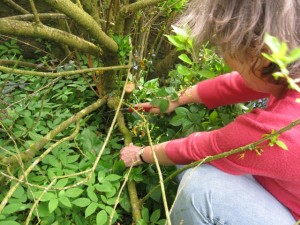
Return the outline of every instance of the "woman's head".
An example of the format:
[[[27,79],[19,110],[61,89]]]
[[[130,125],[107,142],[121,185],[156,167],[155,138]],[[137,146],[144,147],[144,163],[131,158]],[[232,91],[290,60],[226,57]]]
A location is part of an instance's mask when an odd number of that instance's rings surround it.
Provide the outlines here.
[[[180,25],[188,25],[191,29],[196,45],[200,45],[204,42],[208,41],[221,52],[241,60],[246,60],[249,55],[260,57],[262,52],[268,51],[263,41],[265,33],[268,33],[287,43],[290,49],[300,46],[300,0],[200,0],[192,0],[189,5],[186,12],[181,18],[179,22]],[[289,67],[291,74],[300,76],[300,60]],[[276,68],[274,65],[270,65],[270,68],[264,68],[261,74],[273,73]],[[254,61],[253,67],[259,62]]]

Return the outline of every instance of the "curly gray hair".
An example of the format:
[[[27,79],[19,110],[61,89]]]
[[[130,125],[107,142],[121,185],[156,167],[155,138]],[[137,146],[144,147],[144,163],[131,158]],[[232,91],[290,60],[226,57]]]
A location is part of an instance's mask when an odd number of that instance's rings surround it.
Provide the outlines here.
[[[184,14],[178,21],[178,25],[187,25],[191,28],[192,36],[197,46],[207,41],[218,48],[222,51],[230,54],[238,58],[246,58],[249,50],[254,51],[258,56],[266,49],[264,45],[264,36],[266,32],[287,43],[290,49],[299,46],[300,36],[300,0],[191,0]],[[299,76],[300,60],[289,67],[290,73],[295,76]]]

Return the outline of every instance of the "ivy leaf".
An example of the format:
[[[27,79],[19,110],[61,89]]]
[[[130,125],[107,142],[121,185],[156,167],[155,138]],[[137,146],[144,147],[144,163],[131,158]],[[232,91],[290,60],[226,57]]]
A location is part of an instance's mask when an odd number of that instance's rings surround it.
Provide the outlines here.
[[[288,148],[284,142],[279,140],[278,140],[275,142],[277,146],[278,146],[284,150],[286,150],[287,152]]]
[[[51,199],[49,202],[48,207],[50,215],[58,206],[58,202],[59,203],[58,199]]]
[[[97,225],[101,225],[106,224],[106,222],[108,218],[108,217],[107,213],[103,210],[100,210],[102,211],[98,212],[96,219]]]
[[[94,202],[93,202],[86,208],[85,213],[85,218],[86,218],[95,212],[98,206],[98,203]]]

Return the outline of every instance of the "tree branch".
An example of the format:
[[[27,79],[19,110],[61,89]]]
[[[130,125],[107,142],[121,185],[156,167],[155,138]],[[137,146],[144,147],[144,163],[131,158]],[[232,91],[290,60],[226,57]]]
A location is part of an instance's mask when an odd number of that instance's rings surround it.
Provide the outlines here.
[[[58,19],[65,19],[68,17],[64,14],[60,13],[39,13],[38,15],[41,20]],[[5,17],[4,17],[0,19],[17,20],[30,20],[34,19],[34,15],[32,14],[23,14],[25,15],[21,15]]]
[[[105,67],[89,68],[85,69],[68,71],[62,72],[52,73],[54,72],[44,72],[30,71],[18,69],[10,68],[2,66],[0,66],[0,71],[2,71],[6,73],[11,73],[23,75],[37,76],[46,77],[51,77],[51,78],[67,76],[79,74],[84,73],[99,71],[119,70],[123,69],[127,69],[131,67],[130,65],[125,65],[123,66],[117,66]]]
[[[127,15],[125,14],[130,15],[132,13],[136,12],[141,9],[158,4],[158,3],[166,1],[167,0],[141,0],[143,1],[138,1],[134,3],[127,5],[123,6],[120,11],[122,14]]]
[[[24,14],[26,14],[31,13],[25,9],[24,8],[13,1],[11,0],[3,0],[3,2],[17,12]]]
[[[49,40],[54,41],[61,44],[65,44],[81,51],[89,53],[93,55],[97,56],[101,55],[101,49],[94,44],[76,36],[58,29],[53,28],[43,25],[39,25],[37,26],[32,23],[23,21],[0,19],[0,34],[3,34],[17,36],[23,36],[35,38],[43,38]]]
[[[94,19],[94,18],[87,13],[81,9],[75,4],[68,0],[69,1],[63,0],[45,0],[46,4],[47,3],[59,11],[62,12],[75,21],[91,35],[103,49],[107,50],[110,52],[116,53],[118,49],[118,47],[115,41],[110,37],[103,32],[100,26]]]

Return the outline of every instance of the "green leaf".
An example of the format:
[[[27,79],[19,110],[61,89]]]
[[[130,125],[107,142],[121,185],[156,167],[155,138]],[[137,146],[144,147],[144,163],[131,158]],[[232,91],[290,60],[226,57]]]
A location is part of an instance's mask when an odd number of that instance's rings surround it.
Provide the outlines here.
[[[161,112],[165,112],[168,109],[169,105],[169,100],[162,98],[155,98],[149,103],[154,106],[158,106],[159,107]]]
[[[23,197],[25,193],[25,192],[24,188],[20,185],[19,185],[16,190],[13,194],[13,197],[18,198],[18,199],[23,198]]]
[[[185,44],[181,41],[178,39],[178,37],[170,35],[165,35],[170,43],[171,43],[179,49],[177,50],[184,50],[185,48]]]
[[[147,223],[149,220],[149,212],[147,208],[143,208],[141,214],[142,212],[142,216],[143,220],[145,220]]]
[[[61,179],[56,183],[55,188],[62,188],[66,186],[68,182],[68,178],[65,178]]]
[[[49,210],[49,213],[51,213],[58,207],[58,203],[59,203],[58,199],[51,199],[49,202],[48,206]]]
[[[151,215],[150,220],[152,223],[155,223],[159,220],[160,216],[160,210],[159,209],[155,210]]]
[[[209,120],[211,121],[215,121],[218,117],[218,113],[215,109],[209,116]]]
[[[264,41],[269,47],[273,53],[278,52],[280,48],[280,44],[279,40],[275,37],[271,36],[270,34],[266,33],[264,37]]]
[[[65,194],[66,196],[71,198],[75,198],[81,195],[83,191],[82,189],[78,188],[73,188],[66,190]]]
[[[73,207],[72,206],[72,204],[69,199],[69,198],[65,196],[61,196],[60,198],[59,196],[59,201],[65,206],[69,208]]]
[[[46,193],[42,191],[36,191],[38,192],[34,192],[34,196],[36,199],[40,197],[42,194],[41,200],[39,201],[43,202],[50,201],[52,199],[57,198],[56,194],[50,192],[46,192]]]
[[[75,200],[71,203],[73,204],[80,207],[84,207],[88,206],[91,202],[92,201],[88,198],[79,198]]]
[[[278,140],[274,143],[276,143],[276,145],[285,150],[288,150],[288,148],[284,142],[280,140]]]
[[[9,204],[3,209],[2,214],[12,214],[16,212],[21,211],[27,208],[27,205],[25,205],[21,203],[12,203],[10,204]]]
[[[4,221],[0,221],[0,225],[21,225],[21,224],[15,221],[10,220],[6,220]]]
[[[30,117],[24,117],[24,122],[27,128],[31,128],[34,122]]]
[[[102,182],[104,183],[100,184],[95,185],[95,188],[98,190],[96,191],[103,192],[111,192],[111,191],[113,187],[113,185],[109,182],[105,181],[107,182]]]
[[[96,219],[97,225],[101,225],[105,224],[108,218],[108,216],[105,210],[100,210],[102,211],[98,212]]]
[[[98,198],[96,194],[94,192],[95,188],[92,186],[91,186],[87,188],[87,194],[90,199],[94,202],[98,202]]]
[[[179,64],[177,67],[177,69],[178,73],[186,76],[191,74],[191,70],[187,67],[183,65]]]
[[[292,50],[291,50],[287,58],[287,62],[288,64],[293,62],[299,59],[300,57],[300,48],[296,48]]]
[[[111,174],[104,178],[104,181],[111,181],[111,182],[119,180],[122,178],[120,175],[115,174]]]
[[[98,203],[94,202],[93,202],[86,208],[85,213],[85,218],[86,218],[95,212],[98,207]]]
[[[190,65],[194,64],[193,63],[191,59],[185,54],[181,54],[178,58],[182,60],[184,62]]]
[[[101,182],[104,180],[105,176],[105,172],[103,171],[99,171],[98,174],[98,181]]]
[[[185,115],[190,112],[189,111],[187,108],[183,107],[178,107],[175,109],[175,113],[179,115]]]
[[[200,76],[208,79],[213,78],[216,76],[215,73],[209,70],[201,70],[199,71],[198,72],[198,73]]]

